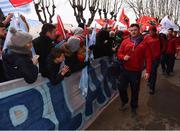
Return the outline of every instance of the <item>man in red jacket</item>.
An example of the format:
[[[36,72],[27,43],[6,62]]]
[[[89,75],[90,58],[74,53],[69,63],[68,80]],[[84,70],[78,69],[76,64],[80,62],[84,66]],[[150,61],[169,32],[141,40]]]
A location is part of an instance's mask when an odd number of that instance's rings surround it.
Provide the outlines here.
[[[138,106],[138,98],[140,86],[141,75],[145,65],[146,65],[146,72],[145,72],[144,76],[145,80],[148,80],[149,78],[152,66],[152,56],[150,48],[149,48],[147,43],[144,41],[142,36],[140,33],[140,28],[138,24],[132,24],[130,27],[130,38],[125,39],[122,43],[118,50],[117,57],[122,61],[124,61],[123,68],[124,66],[124,70],[122,73],[120,77],[120,85],[118,89],[120,94],[120,96],[122,103],[122,108],[120,109],[124,110],[127,108],[128,98],[127,90],[128,86],[129,83],[131,87],[131,106],[133,115],[137,114],[136,113],[136,110]]]
[[[148,93],[153,94],[155,93],[155,87],[157,76],[157,71],[160,60],[160,41],[159,37],[156,32],[157,32],[157,30],[155,26],[151,26],[149,29],[149,36],[148,34],[145,38],[145,40],[151,49],[152,53],[152,69],[148,82],[148,84],[150,88],[150,92]]]
[[[166,72],[169,77],[170,74],[173,70],[174,63],[175,61],[176,47],[176,43],[175,42],[176,38],[173,37],[173,29],[172,28],[168,29],[168,41],[166,53],[167,59],[167,67]]]
[[[162,33],[160,33],[159,36],[161,48],[161,68],[164,75],[166,70],[167,67],[165,66],[167,66],[166,62],[167,64],[167,58],[166,53],[168,41],[167,35]]]
[[[171,68],[171,72],[173,72],[176,58],[178,55],[178,43],[180,43],[180,39],[177,34],[178,32],[177,31],[173,31],[173,41],[171,42],[173,42],[176,49],[175,56],[174,55],[173,63]]]

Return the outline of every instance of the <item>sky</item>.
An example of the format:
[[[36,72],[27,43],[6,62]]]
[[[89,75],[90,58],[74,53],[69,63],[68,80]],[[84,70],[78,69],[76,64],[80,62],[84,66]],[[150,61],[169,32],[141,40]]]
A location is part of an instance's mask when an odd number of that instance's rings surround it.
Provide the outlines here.
[[[53,18],[53,22],[56,22],[56,16],[59,15],[60,15],[63,22],[63,23],[68,24],[72,24],[73,26],[77,26],[77,23],[75,19],[73,10],[71,6],[70,5],[68,0],[55,0],[56,9],[55,12],[55,16]],[[24,15],[28,18],[38,20],[38,18],[35,11],[33,3],[31,3],[31,6],[32,8],[30,13]],[[135,21],[135,17],[134,12],[127,8],[125,8],[125,12],[130,19],[131,19],[131,23]],[[84,13],[86,17],[86,19],[88,19],[90,15],[88,11],[86,10]],[[98,13],[97,13],[95,17],[95,19],[98,19],[99,18]],[[95,23],[95,22],[92,25],[92,27]],[[121,10],[120,11],[121,13]],[[119,17],[119,14],[118,15]]]

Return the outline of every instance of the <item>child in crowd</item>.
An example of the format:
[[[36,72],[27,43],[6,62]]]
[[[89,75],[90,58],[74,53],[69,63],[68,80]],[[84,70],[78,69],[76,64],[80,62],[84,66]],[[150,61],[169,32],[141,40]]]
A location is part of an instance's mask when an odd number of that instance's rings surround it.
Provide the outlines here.
[[[64,53],[61,49],[57,48],[52,48],[52,49],[48,57],[47,62],[47,76],[49,79],[52,85],[55,85],[62,81],[65,75],[67,75],[67,74],[69,71],[69,67],[65,65],[64,64],[61,68],[62,63],[65,59]]]

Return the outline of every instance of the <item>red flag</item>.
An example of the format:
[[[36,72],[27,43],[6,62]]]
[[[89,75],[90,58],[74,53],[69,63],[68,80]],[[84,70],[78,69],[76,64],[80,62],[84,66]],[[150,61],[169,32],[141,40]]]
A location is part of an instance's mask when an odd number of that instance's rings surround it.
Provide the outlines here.
[[[112,26],[114,24],[115,20],[109,19],[104,20],[106,19],[95,19],[95,21],[103,27],[107,24],[110,26]]]
[[[61,35],[61,37],[62,39],[66,39],[66,35],[63,23],[62,22],[61,18],[58,14],[57,19],[57,23],[56,34]]]
[[[156,26],[157,28],[160,24],[157,22],[156,18],[151,17],[147,16],[141,16],[137,21],[138,24],[140,25],[141,31],[142,32],[146,30],[146,27]]]
[[[124,14],[124,9],[123,7],[122,12],[120,16],[119,21],[120,22],[125,25],[127,26],[128,29],[129,27],[129,23],[130,23],[129,19],[125,13]]]
[[[156,19],[156,18],[151,17],[147,16],[141,16],[137,21],[137,23],[145,26],[158,26],[159,24]]]
[[[16,7],[24,5],[29,3],[33,1],[31,0],[9,0],[14,7]]]
[[[104,19],[95,19],[96,22],[102,26],[104,26]]]

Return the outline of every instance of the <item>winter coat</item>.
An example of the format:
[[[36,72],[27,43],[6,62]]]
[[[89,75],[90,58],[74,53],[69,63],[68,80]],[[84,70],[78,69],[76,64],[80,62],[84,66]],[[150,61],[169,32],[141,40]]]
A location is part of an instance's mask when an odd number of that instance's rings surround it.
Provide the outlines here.
[[[167,36],[164,34],[160,33],[159,35],[160,43],[161,54],[165,54],[167,49],[168,39],[167,41]]]
[[[57,84],[63,80],[64,76],[62,76],[59,72],[61,64],[62,63],[57,64],[54,62],[51,56],[49,56],[48,55],[46,68],[47,72],[47,77],[50,81],[52,85],[56,85]]]
[[[145,35],[145,40],[147,44],[149,44],[150,49],[151,47],[152,55],[152,59],[155,60],[160,60],[160,52],[161,54],[160,49],[160,41],[158,35],[153,36],[149,35],[147,35],[146,37]]]
[[[135,47],[135,45],[131,40],[130,38],[126,39],[122,42],[122,43],[118,50],[117,56],[122,62],[124,59],[125,55],[129,55],[130,57],[130,59],[129,60],[124,62],[124,69],[128,70],[129,71],[142,71],[144,68],[145,62],[146,60],[146,72],[149,73],[151,72],[152,62],[152,56],[150,48],[147,43],[146,44],[144,40],[139,43],[138,46]]]
[[[113,52],[112,51],[112,46],[113,45],[109,44],[108,39],[109,41],[109,32],[105,30],[101,30],[97,33],[96,40],[96,44],[89,48],[93,50],[94,59],[95,58],[99,58],[105,56],[112,56]]]
[[[37,55],[39,55],[39,60],[38,58],[39,64],[39,71],[42,75],[42,76],[46,77],[47,75],[47,73],[45,67],[47,65],[47,61],[46,61],[49,54],[51,50],[54,46],[52,43],[54,41],[52,40],[46,36],[42,35],[39,36],[39,37],[33,40],[33,46]]]
[[[29,54],[22,54],[14,52],[10,49],[6,49],[3,53],[3,62],[5,74],[7,80],[11,80],[19,78],[24,78],[24,80],[28,83],[32,83],[36,81],[38,76],[38,67],[34,65]]]
[[[65,61],[65,63],[68,67],[69,66],[71,74],[72,73],[76,72],[82,69],[86,66],[86,63],[84,62],[79,61],[77,57],[77,52],[74,53],[70,56],[66,56]]]
[[[166,53],[167,54],[175,55],[176,51],[176,38],[173,38],[169,40],[168,43]]]

